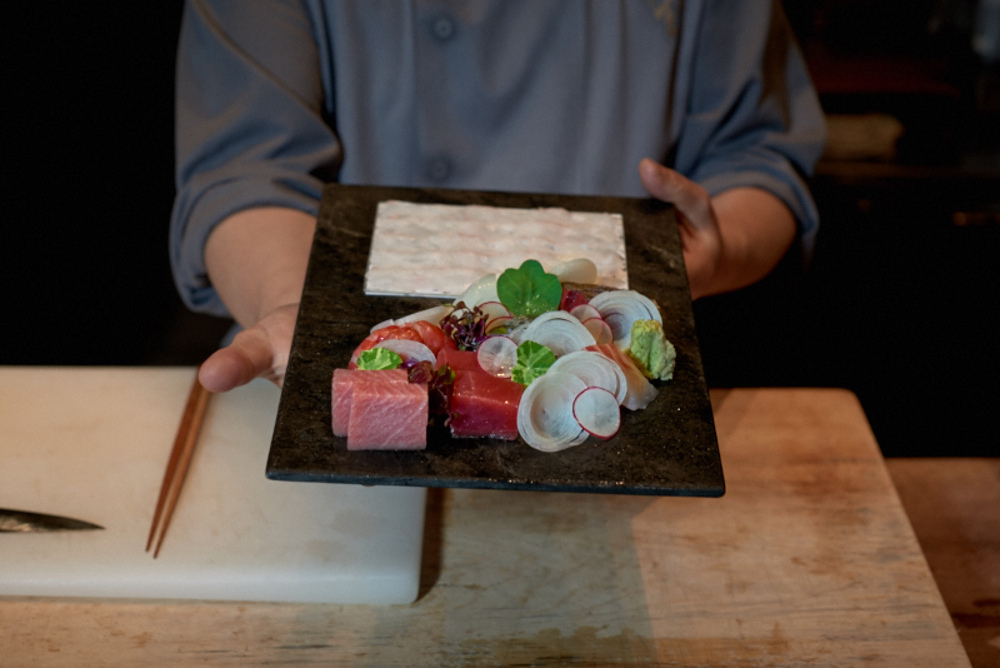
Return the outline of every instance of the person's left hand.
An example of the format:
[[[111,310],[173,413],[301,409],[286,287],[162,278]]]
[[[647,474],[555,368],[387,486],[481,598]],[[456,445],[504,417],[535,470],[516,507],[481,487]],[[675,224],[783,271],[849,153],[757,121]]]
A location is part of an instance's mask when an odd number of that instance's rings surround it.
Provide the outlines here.
[[[673,170],[647,158],[640,162],[639,171],[641,182],[651,196],[674,205],[679,223],[679,231],[692,297],[696,299],[712,292],[711,288],[720,269],[724,252],[723,240],[718,219],[710,197],[704,188]]]

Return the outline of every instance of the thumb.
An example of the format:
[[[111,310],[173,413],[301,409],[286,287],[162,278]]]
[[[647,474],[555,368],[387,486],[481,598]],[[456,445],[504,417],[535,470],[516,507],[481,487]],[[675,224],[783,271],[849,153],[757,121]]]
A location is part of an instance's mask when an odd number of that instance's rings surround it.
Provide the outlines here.
[[[199,368],[199,379],[205,388],[213,392],[225,392],[250,382],[258,376],[265,375],[271,365],[272,355],[265,336],[261,332],[252,328],[240,332],[229,346],[215,351]]]
[[[675,170],[666,167],[646,157],[639,164],[640,179],[647,192],[654,198],[673,204],[686,223],[698,228],[712,225],[711,200],[706,191],[698,184],[688,179]]]

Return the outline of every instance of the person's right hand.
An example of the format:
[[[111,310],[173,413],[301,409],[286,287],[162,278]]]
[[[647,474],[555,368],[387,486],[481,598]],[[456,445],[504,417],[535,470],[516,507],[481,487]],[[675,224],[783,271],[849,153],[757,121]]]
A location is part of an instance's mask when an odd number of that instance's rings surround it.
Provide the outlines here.
[[[201,365],[198,376],[203,386],[211,392],[224,392],[248,383],[259,376],[275,383],[278,387],[282,386],[291,348],[291,343],[299,305],[295,303],[283,305],[272,311],[255,325],[239,332],[230,345],[215,352]]]

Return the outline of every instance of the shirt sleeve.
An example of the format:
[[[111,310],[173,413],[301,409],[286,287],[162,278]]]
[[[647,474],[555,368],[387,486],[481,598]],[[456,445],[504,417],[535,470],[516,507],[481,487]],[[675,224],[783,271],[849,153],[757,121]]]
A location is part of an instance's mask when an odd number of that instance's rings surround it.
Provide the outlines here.
[[[176,195],[170,230],[170,254],[175,281],[184,302],[194,310],[226,316],[227,309],[209,283],[203,257],[206,240],[216,225],[239,210],[261,206],[282,206],[316,214],[324,183],[334,178],[341,161],[341,145],[325,115],[323,81],[314,25],[324,19],[317,10],[290,0],[247,2],[240,0],[189,0],[185,7],[178,50],[176,94]]]
[[[689,67],[691,87],[673,160],[676,169],[701,185],[712,195],[735,187],[748,186],[762,188],[783,200],[798,221],[802,260],[809,261],[820,221],[806,181],[823,151],[826,136],[825,119],[801,54],[779,2],[773,1],[722,0],[706,3],[699,15],[685,18],[686,27],[697,35]]]

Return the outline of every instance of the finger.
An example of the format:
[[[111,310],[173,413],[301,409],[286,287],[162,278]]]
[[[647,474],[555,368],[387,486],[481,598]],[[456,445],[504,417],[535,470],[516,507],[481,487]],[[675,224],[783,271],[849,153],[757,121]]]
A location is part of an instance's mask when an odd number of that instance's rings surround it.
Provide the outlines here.
[[[225,392],[250,382],[258,376],[268,376],[272,367],[272,353],[265,336],[257,330],[251,329],[239,333],[230,345],[217,351],[204,362],[199,371],[199,379],[205,388],[213,392]]]
[[[675,171],[664,166],[646,157],[640,162],[639,171],[641,182],[651,196],[674,205],[685,222],[699,229],[712,228],[713,222],[710,197],[704,188]]]

